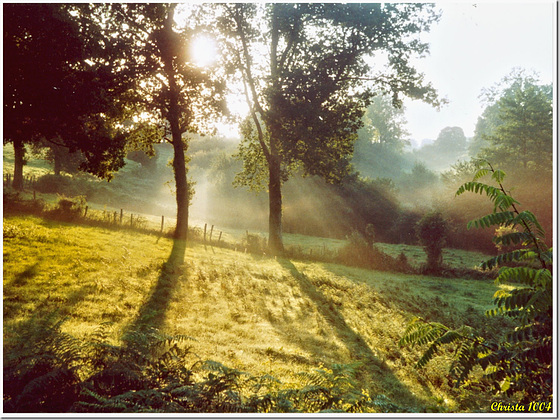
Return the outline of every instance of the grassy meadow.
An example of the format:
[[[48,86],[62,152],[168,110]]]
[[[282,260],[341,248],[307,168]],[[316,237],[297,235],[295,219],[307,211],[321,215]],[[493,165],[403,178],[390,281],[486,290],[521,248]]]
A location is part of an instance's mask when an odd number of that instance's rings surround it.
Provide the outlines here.
[[[103,323],[111,324],[109,340],[116,345],[122,343],[126,334],[143,326],[149,326],[173,335],[179,334],[193,337],[192,350],[200,360],[213,360],[255,375],[272,375],[285,386],[305,386],[297,372],[309,372],[336,364],[359,363],[356,378],[359,387],[371,395],[391,402],[392,411],[419,412],[488,410],[487,400],[450,387],[447,376],[450,359],[444,355],[420,371],[412,367],[420,355],[420,349],[399,348],[397,343],[409,321],[416,316],[454,326],[466,323],[483,329],[489,334],[499,334],[501,320],[486,321],[482,312],[492,306],[492,296],[498,287],[492,281],[440,278],[366,270],[328,263],[268,257],[195,243],[186,245],[184,265],[175,261],[178,244],[168,238],[140,232],[70,224],[36,217],[4,214],[3,280],[4,292],[4,354],[21,344],[22,331],[38,320],[56,312],[56,316],[65,319],[61,330],[78,338],[90,334]],[[450,261],[469,264],[480,256],[463,253]]]

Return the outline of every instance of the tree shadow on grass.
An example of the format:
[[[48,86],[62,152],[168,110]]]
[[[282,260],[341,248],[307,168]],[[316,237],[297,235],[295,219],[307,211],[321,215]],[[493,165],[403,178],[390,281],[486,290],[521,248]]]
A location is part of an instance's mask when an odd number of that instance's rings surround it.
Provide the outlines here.
[[[353,361],[360,362],[362,366],[359,371],[360,377],[370,383],[389,384],[391,397],[394,403],[406,410],[409,407],[415,409],[424,406],[425,402],[416,397],[394,374],[385,362],[377,357],[361,335],[350,326],[332,301],[324,295],[320,289],[313,285],[307,276],[299,271],[289,259],[278,259],[281,266],[288,270],[298,282],[301,292],[312,302],[319,313],[332,329],[337,339],[345,345]],[[305,331],[294,331],[293,324],[272,321],[272,325],[283,334],[289,337],[296,335],[301,335],[299,342],[303,347],[307,344],[309,352],[316,352],[317,348],[313,343],[317,339],[307,340],[312,335]]]
[[[10,286],[22,286],[26,285],[27,281],[32,279],[34,277],[39,274],[38,268],[40,263],[36,262],[33,264],[28,266],[22,271],[16,274],[15,274]]]
[[[131,333],[146,331],[150,329],[159,329],[163,327],[167,311],[178,281],[184,273],[183,268],[186,245],[186,241],[174,239],[173,246],[169,258],[163,265],[162,269],[156,284],[152,290],[150,296],[147,300],[141,307],[136,318],[129,326],[123,336],[125,341],[129,338]]]

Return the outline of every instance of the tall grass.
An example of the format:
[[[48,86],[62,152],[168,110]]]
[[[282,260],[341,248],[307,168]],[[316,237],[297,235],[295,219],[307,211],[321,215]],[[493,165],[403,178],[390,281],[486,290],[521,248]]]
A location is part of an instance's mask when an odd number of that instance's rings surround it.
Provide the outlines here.
[[[411,368],[413,356],[402,352],[396,344],[411,316],[418,316],[452,325],[467,322],[479,326],[488,334],[499,334],[500,324],[488,322],[478,315],[493,304],[488,299],[498,287],[491,283],[457,279],[445,279],[359,269],[335,264],[272,258],[199,244],[185,247],[185,264],[173,264],[173,240],[133,231],[121,231],[89,226],[80,226],[34,217],[4,217],[4,354],[10,354],[23,344],[25,330],[54,311],[67,320],[60,327],[61,332],[77,338],[86,337],[108,321],[113,326],[106,338],[111,345],[123,345],[130,333],[142,328],[156,328],[164,334],[194,337],[192,351],[202,360],[213,360],[256,377],[272,375],[285,386],[306,387],[306,382],[297,372],[308,372],[338,364],[345,365],[359,363],[355,378],[357,389],[366,389],[370,396],[404,411],[449,410],[466,410],[485,407],[483,398],[459,394],[448,385],[444,373],[448,360],[443,356],[440,364],[419,373]]]

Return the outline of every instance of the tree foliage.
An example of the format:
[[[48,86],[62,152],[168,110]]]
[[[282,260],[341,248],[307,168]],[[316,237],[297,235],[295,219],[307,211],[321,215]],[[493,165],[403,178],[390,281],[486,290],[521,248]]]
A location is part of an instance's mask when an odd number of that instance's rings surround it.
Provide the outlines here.
[[[418,41],[418,34],[427,29],[437,17],[430,6],[407,4],[276,4],[248,4],[223,5],[220,25],[231,66],[241,74],[246,97],[251,109],[249,126],[244,130],[246,146],[241,149],[241,155],[248,163],[245,168],[252,174],[258,173],[256,165],[264,166],[268,181],[270,212],[269,245],[275,252],[282,252],[282,183],[297,166],[307,175],[318,175],[331,182],[339,182],[348,171],[347,163],[364,111],[374,93],[390,94],[394,104],[400,104],[402,94],[432,102],[437,102],[434,90],[411,65],[410,57],[426,53],[427,45]],[[387,53],[387,69],[376,74],[367,61],[366,56]],[[250,183],[258,178],[250,175],[244,179]]]
[[[488,105],[483,115],[478,122],[475,133],[475,139],[481,139],[486,143],[486,147],[479,146],[481,156],[509,170],[515,170],[519,167],[536,172],[551,171],[553,131],[552,85],[539,85],[535,76],[527,75],[519,70],[514,70],[510,75],[503,79],[500,84],[484,92]]]
[[[454,344],[455,350],[451,371],[458,386],[477,385],[507,396],[520,395],[521,402],[540,401],[552,401],[552,278],[553,252],[544,241],[544,233],[535,216],[530,211],[518,211],[518,203],[503,186],[505,173],[489,165],[477,171],[473,180],[461,186],[457,191],[457,195],[470,192],[487,196],[494,205],[494,212],[488,215],[470,222],[468,227],[512,227],[510,233],[494,237],[495,242],[503,245],[518,244],[519,249],[500,254],[483,263],[481,268],[488,269],[500,267],[495,282],[499,284],[507,283],[511,288],[498,290],[494,296],[495,308],[486,312],[487,317],[505,316],[516,320],[515,327],[506,331],[502,337],[483,337],[467,325],[454,330],[438,323],[427,323],[420,319],[413,320],[400,341],[400,345],[428,345],[427,349],[416,365],[419,369],[433,359],[445,344]],[[471,374],[476,366],[485,372],[480,380]],[[481,178],[489,175],[494,185],[481,182]]]
[[[402,154],[404,148],[410,144],[409,135],[405,128],[404,107],[395,107],[390,96],[375,96],[366,110],[363,119],[363,127],[358,130],[352,160],[354,166],[361,174],[372,178],[381,177],[397,178],[408,163]]]
[[[128,116],[126,98],[129,92],[130,82],[122,68],[118,64],[122,58],[119,52],[106,44],[107,36],[93,19],[88,5],[38,4],[6,4],[4,8],[4,54],[6,58],[4,69],[4,143],[13,143],[16,156],[15,184],[21,178],[26,144],[46,142],[65,147],[71,152],[80,151],[84,157],[80,168],[103,178],[111,178],[111,174],[124,164],[124,146],[127,136],[135,127],[121,125]]]
[[[215,117],[224,110],[223,92],[224,88],[218,71],[197,66],[189,55],[188,47],[195,37],[197,29],[189,26],[181,27],[174,20],[177,4],[157,4],[115,4],[97,5],[100,15],[110,20],[107,29],[118,35],[113,44],[115,48],[126,50],[128,54],[124,62],[125,67],[129,68],[134,78],[136,95],[131,102],[134,108],[136,120],[141,124],[142,128],[132,140],[137,148],[153,153],[152,143],[160,141],[164,139],[173,145],[174,152],[172,165],[174,170],[177,210],[177,223],[174,236],[179,239],[186,239],[188,230],[188,209],[193,189],[187,178],[187,158],[188,140],[184,135],[205,130],[211,117]]]

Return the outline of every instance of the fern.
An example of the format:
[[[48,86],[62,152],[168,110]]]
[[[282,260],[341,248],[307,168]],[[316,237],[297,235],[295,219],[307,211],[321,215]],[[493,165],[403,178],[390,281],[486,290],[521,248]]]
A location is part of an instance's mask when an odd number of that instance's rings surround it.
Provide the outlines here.
[[[465,183],[457,190],[456,195],[466,193],[485,194],[494,203],[494,212],[468,223],[467,228],[485,228],[496,226],[513,228],[511,232],[494,238],[496,244],[523,246],[523,248],[500,254],[483,263],[480,268],[489,269],[500,267],[495,282],[499,284],[507,282],[514,286],[510,291],[498,290],[494,296],[495,308],[485,312],[488,317],[506,316],[516,320],[518,324],[501,338],[484,339],[467,327],[452,330],[440,324],[414,319],[409,325],[400,341],[399,345],[426,345],[427,349],[416,364],[416,368],[422,368],[433,359],[444,344],[456,345],[456,349],[450,373],[455,377],[457,386],[483,386],[487,383],[495,393],[510,396],[519,391],[524,395],[523,401],[535,400],[546,401],[552,399],[552,266],[553,256],[552,249],[547,247],[544,240],[544,231],[534,214],[528,211],[519,211],[516,206],[518,202],[506,191],[502,184],[507,174],[489,165],[477,171],[472,182]],[[484,369],[484,376],[480,379],[473,378],[471,373],[477,365]],[[489,185],[479,181],[489,174],[497,186]]]

